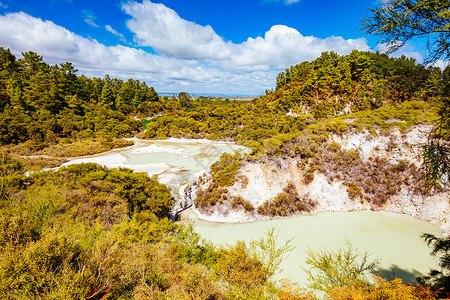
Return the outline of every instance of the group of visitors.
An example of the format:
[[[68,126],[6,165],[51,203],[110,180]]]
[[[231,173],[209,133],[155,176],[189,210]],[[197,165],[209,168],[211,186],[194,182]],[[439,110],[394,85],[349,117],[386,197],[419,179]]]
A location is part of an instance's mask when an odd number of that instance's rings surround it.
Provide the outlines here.
[[[188,207],[189,201],[192,202],[192,197],[191,192],[192,194],[192,190],[191,186],[189,186],[185,189],[184,194],[184,200],[181,201],[181,206],[183,209]]]

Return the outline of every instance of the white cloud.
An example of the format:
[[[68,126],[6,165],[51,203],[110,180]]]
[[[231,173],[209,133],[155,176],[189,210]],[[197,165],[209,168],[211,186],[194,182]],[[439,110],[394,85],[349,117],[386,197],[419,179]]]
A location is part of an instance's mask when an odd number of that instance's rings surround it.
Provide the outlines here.
[[[442,70],[443,70],[447,67],[450,66],[450,61],[449,61],[438,60],[433,63],[429,64],[429,65],[434,67],[438,67]]]
[[[24,13],[15,13],[0,16],[0,38],[3,42],[3,46],[9,47],[13,52],[18,53],[22,51],[34,51],[45,56],[52,63],[56,63],[69,60],[85,70],[99,70],[133,72],[156,72],[162,63],[172,67],[176,66],[170,65],[177,61],[161,56],[150,54],[142,50],[121,46],[108,47],[94,40],[81,37],[50,21],[45,21],[28,15]]]
[[[86,9],[83,9],[82,12],[82,16],[84,21],[88,24],[94,27],[99,27],[96,23],[96,18],[95,14],[91,11]]]
[[[84,74],[88,76],[102,76],[106,74],[123,79],[132,78],[144,80],[159,91],[169,91],[178,92],[183,90],[194,93],[204,92],[208,93],[257,94],[272,86],[277,72],[249,72],[237,74],[222,70],[217,67],[211,67],[191,59],[179,59],[162,55],[151,54],[141,50],[121,45],[110,47],[104,45],[95,40],[85,38],[73,33],[62,27],[57,25],[50,21],[44,21],[21,12],[0,16],[0,39],[3,47],[10,48],[11,52],[19,56],[22,51],[33,51],[43,56],[46,62],[53,64],[70,61]]]
[[[325,39],[321,39],[311,36],[303,36],[295,29],[282,25],[276,25],[266,32],[265,37],[249,38],[246,42],[233,46],[233,55],[229,57],[228,62],[231,67],[246,66],[262,66],[271,67],[277,69],[282,69],[293,64],[306,60],[312,60],[318,57],[324,51],[334,51],[340,54],[349,54],[353,49],[370,50],[364,38],[352,40],[345,40],[341,37],[330,37]]]
[[[397,44],[401,46],[398,50],[388,55],[394,57],[398,57],[405,56],[410,58],[414,58],[418,63],[423,63],[424,59],[422,55],[415,49],[414,45],[409,42],[403,43],[399,41],[398,42],[394,41],[391,44]],[[386,53],[388,49],[389,45],[389,44],[385,43],[381,44],[377,44],[377,50],[378,50],[382,53]]]
[[[341,37],[332,37],[321,39],[311,36],[303,36],[298,30],[282,25],[275,25],[266,32],[264,37],[248,38],[245,42],[238,44],[226,42],[209,26],[203,26],[182,19],[172,10],[161,4],[155,4],[145,0],[142,4],[131,2],[125,5],[123,9],[133,17],[126,25],[132,30],[139,45],[152,47],[158,54],[153,54],[140,49],[120,45],[114,46],[106,46],[93,39],[85,38],[51,22],[35,18],[23,12],[0,15],[0,34],[1,46],[8,48],[18,56],[23,51],[33,51],[44,56],[44,60],[52,64],[70,61],[86,76],[102,76],[106,74],[124,79],[133,78],[144,80],[161,92],[178,92],[182,90],[194,93],[257,94],[273,87],[277,73],[293,64],[317,58],[322,51],[332,50],[344,55],[354,49],[369,50],[365,39],[346,40]],[[116,35],[121,34],[106,24],[105,29]]]
[[[181,58],[205,59],[217,64],[224,68],[238,70],[267,70],[271,68],[282,69],[290,65],[306,60],[310,60],[319,56],[321,52],[333,50],[340,54],[350,53],[352,49],[370,50],[365,39],[346,40],[341,37],[330,37],[326,39],[321,39],[310,36],[303,36],[295,29],[282,25],[276,25],[266,32],[265,37],[249,38],[246,42],[239,44],[226,42],[209,26],[203,26],[184,20],[173,10],[161,4],[153,3],[149,0],[145,0],[141,3],[131,2],[123,5],[124,11],[133,17],[126,24],[134,34],[139,45],[151,47],[159,52]]]
[[[139,45],[151,47],[158,51],[173,55],[180,58],[216,58],[225,56],[225,43],[214,31],[211,26],[203,26],[181,19],[175,11],[163,5],[144,0],[143,3],[134,2],[130,2],[123,5],[124,11],[133,17],[131,20],[127,21],[127,26],[136,36],[136,40]]]
[[[121,41],[125,41],[124,35],[118,32],[113,28],[109,25],[105,25],[105,29],[111,33],[121,38]]]

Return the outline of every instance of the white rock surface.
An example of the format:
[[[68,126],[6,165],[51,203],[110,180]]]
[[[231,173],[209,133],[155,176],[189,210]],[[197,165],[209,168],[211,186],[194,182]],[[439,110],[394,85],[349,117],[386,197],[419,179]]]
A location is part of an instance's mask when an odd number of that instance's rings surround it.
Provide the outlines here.
[[[365,210],[373,209],[370,204],[353,201],[349,198],[346,185],[339,181],[329,182],[325,175],[316,173],[313,181],[307,185],[303,181],[303,171],[296,159],[289,159],[282,162],[283,167],[277,167],[269,163],[247,163],[240,170],[238,175],[248,177],[248,184],[244,187],[241,180],[237,180],[233,186],[228,188],[230,196],[240,196],[252,203],[254,207],[258,207],[266,201],[276,196],[286,187],[289,182],[293,183],[300,195],[307,195],[318,204],[313,212],[328,211],[342,211]],[[427,134],[431,128],[428,124],[414,127],[405,134],[401,134],[396,128],[387,136],[373,136],[368,131],[342,136],[333,136],[332,140],[342,145],[342,149],[353,150],[359,150],[364,159],[380,156],[387,158],[393,165],[401,159],[420,166],[418,158],[418,145],[426,142]],[[380,210],[388,212],[406,214],[431,223],[442,228],[450,236],[450,191],[446,191],[430,196],[418,195],[403,187],[400,193],[390,198]],[[200,211],[194,208],[195,213],[202,219],[215,222],[247,222],[265,218],[251,214],[247,214],[242,210],[234,211],[228,206],[217,207],[212,213]]]

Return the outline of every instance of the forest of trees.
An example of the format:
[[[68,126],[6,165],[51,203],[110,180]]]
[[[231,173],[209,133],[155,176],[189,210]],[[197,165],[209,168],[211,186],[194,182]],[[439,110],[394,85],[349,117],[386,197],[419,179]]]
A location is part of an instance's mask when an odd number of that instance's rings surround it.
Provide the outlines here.
[[[270,152],[273,147],[280,146],[294,135],[304,131],[310,125],[353,112],[364,111],[385,107],[391,107],[390,117],[396,118],[397,105],[416,100],[429,104],[431,108],[423,108],[428,111],[436,108],[436,102],[440,99],[449,83],[449,67],[444,71],[432,67],[427,69],[410,58],[391,58],[384,54],[356,51],[342,57],[333,52],[326,52],[314,61],[301,63],[279,74],[277,80],[277,87],[275,91],[268,91],[267,95],[246,103],[233,102],[229,103],[218,101],[207,102],[202,100],[192,101],[189,106],[184,106],[174,111],[166,111],[165,115],[154,119],[147,123],[147,131],[141,137],[148,138],[162,138],[173,136],[193,138],[204,137],[215,139],[232,140],[263,153]],[[415,113],[410,116],[403,116],[399,119],[416,118],[415,122],[425,121],[432,122],[436,119],[417,120]],[[341,130],[338,125],[334,130]]]
[[[431,97],[435,97],[442,91],[444,78],[441,69],[432,67],[426,68],[422,65],[417,63],[415,59],[406,57],[394,58],[381,53],[363,52],[355,50],[347,56],[341,56],[333,52],[325,52],[318,58],[311,62],[306,61],[290,68],[278,75],[275,96],[284,100],[281,107],[288,109],[292,107],[305,107],[311,111],[317,116],[327,116],[342,112],[355,111],[378,108],[390,104],[413,100],[426,100]]]
[[[76,76],[77,71],[71,63],[65,63],[58,65],[50,65],[44,62],[42,57],[33,52],[23,53],[23,58],[16,60],[15,56],[10,53],[9,49],[0,48],[0,144],[5,145],[25,143],[25,148],[32,152],[60,143],[65,144],[76,141],[99,138],[106,139],[113,139],[132,136],[141,130],[141,122],[134,119],[133,116],[148,116],[161,109],[158,95],[152,87],[148,87],[145,83],[130,79],[124,81],[107,76],[103,79],[97,78],[90,79],[82,75]],[[124,145],[119,141],[119,147]]]
[[[95,146],[99,152],[126,145],[120,138],[132,136],[141,131],[139,137],[157,139],[172,137],[203,138],[231,140],[249,147],[261,154],[279,152],[298,134],[313,126],[313,131],[321,131],[320,126],[328,126],[325,131],[345,131],[346,125],[338,121],[337,125],[325,124],[327,120],[336,120],[339,115],[385,107],[392,107],[388,116],[397,119],[398,105],[406,101],[425,101],[419,113],[415,111],[400,118],[410,123],[435,121],[432,116],[435,103],[449,86],[449,68],[443,71],[438,68],[426,68],[408,57],[393,58],[377,53],[354,51],[350,55],[340,56],[333,52],[326,52],[312,62],[304,62],[278,74],[276,91],[269,91],[266,95],[249,102],[234,102],[206,99],[191,99],[187,93],[180,93],[179,100],[159,97],[155,90],[144,83],[131,79],[124,81],[106,76],[104,79],[79,76],[71,63],[51,66],[42,61],[42,57],[32,52],[24,53],[23,58],[18,60],[7,50],[0,48],[0,144],[5,145],[21,145],[15,148],[18,154],[42,153],[49,154],[68,152],[59,156],[72,156],[95,153]],[[145,122],[146,132],[142,132],[142,123],[135,118],[145,119],[152,116],[159,116]],[[69,151],[71,143],[86,151]],[[102,141],[90,147],[81,141]],[[352,127],[363,125],[355,123]]]

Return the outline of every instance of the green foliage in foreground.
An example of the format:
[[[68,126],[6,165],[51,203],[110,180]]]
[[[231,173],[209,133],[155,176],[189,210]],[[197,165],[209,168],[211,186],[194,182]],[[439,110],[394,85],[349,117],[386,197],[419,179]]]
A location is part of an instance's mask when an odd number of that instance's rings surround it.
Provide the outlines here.
[[[327,294],[324,299],[339,300],[368,300],[389,299],[396,300],[447,299],[450,294],[448,290],[448,283],[445,287],[445,281],[440,281],[442,273],[431,275],[433,271],[429,274],[433,277],[422,278],[422,283],[427,283],[427,285],[423,285],[415,283],[410,283],[404,284],[401,279],[397,278],[387,281],[375,275],[379,264],[379,260],[370,261],[368,253],[361,253],[356,249],[353,248],[350,242],[346,239],[344,247],[336,250],[328,248],[317,250],[313,250],[309,249],[307,253],[307,263],[310,268],[306,270],[308,277],[309,286],[317,291]],[[437,238],[431,235],[424,235],[425,239],[434,245],[434,252],[439,253],[443,250],[448,249],[448,240]],[[426,280],[435,280],[436,286],[429,286]],[[309,295],[302,298],[300,297],[295,299],[316,299]],[[445,262],[446,256],[442,256],[442,262]]]
[[[434,269],[430,271],[428,275],[420,277],[418,281],[422,284],[431,286],[434,289],[440,291],[442,296],[450,297],[450,237],[444,237],[440,238],[430,234],[423,234],[422,237],[425,241],[432,249],[431,254],[439,258],[439,263],[440,269],[436,270]]]
[[[22,172],[22,164],[6,155],[2,155],[0,167],[1,190],[0,207],[0,299],[269,299],[273,299],[282,292],[270,279],[275,272],[285,253],[291,250],[289,242],[279,248],[276,244],[273,232],[260,240],[249,245],[243,242],[219,248],[201,240],[191,227],[169,221],[165,215],[173,201],[168,188],[143,173],[135,173],[127,169],[109,169],[93,164],[72,165],[58,170],[32,173],[27,177]]]
[[[349,241],[345,241],[345,247],[334,251],[329,248],[318,250],[308,249],[306,263],[310,266],[307,271],[309,286],[314,289],[325,292],[329,292],[331,288],[337,286],[346,288],[353,287],[361,287],[370,285],[370,275],[373,275],[379,263],[378,259],[374,261],[369,261],[368,257],[368,253],[361,253],[356,249],[353,248]]]
[[[217,247],[201,239],[189,225],[172,223],[164,214],[173,201],[167,188],[143,174],[124,169],[111,170],[92,164],[74,165],[54,171],[34,173],[27,177],[21,172],[22,164],[3,154],[0,172],[2,182],[0,204],[0,298],[5,299],[259,299],[316,299],[313,295],[288,282],[278,287],[270,278],[279,271],[278,266],[293,248],[288,241],[279,245],[274,228],[269,230],[265,236],[248,244],[242,241],[223,247]],[[352,285],[366,282],[363,275],[372,266],[349,247],[335,254],[324,252],[311,252],[309,264],[326,275],[314,276],[315,280],[323,279],[335,288],[347,288]],[[378,286],[370,286],[371,293],[378,292]],[[404,285],[396,284],[397,289],[406,289]],[[330,299],[344,299],[334,296]]]

